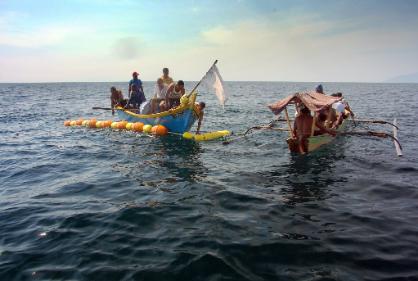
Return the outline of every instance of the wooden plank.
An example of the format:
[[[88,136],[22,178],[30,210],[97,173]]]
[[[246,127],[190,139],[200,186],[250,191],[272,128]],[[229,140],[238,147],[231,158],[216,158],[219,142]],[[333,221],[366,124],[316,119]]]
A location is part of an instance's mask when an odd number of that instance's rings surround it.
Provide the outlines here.
[[[403,156],[402,150],[401,147],[400,147],[398,142],[394,140],[395,149],[396,149],[397,156]],[[395,126],[393,128],[393,135],[396,140],[398,140],[397,131],[398,131],[396,125],[397,127],[397,119],[395,118],[393,122],[393,123]]]

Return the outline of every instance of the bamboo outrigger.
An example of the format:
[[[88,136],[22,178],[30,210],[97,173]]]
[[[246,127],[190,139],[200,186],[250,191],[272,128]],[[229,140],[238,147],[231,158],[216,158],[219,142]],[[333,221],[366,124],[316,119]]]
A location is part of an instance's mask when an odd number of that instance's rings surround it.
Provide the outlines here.
[[[279,118],[274,121],[283,121],[287,123],[289,135],[287,139],[288,147],[291,152],[304,154],[305,153],[310,153],[331,142],[339,135],[363,135],[386,138],[391,138],[394,140],[396,151],[398,156],[402,156],[402,149],[397,136],[397,132],[398,128],[396,124],[396,120],[392,123],[379,120],[354,120],[354,115],[346,102],[343,122],[335,129],[334,134],[326,133],[316,135],[315,132],[319,112],[326,112],[328,115],[328,122],[331,115],[332,106],[334,103],[342,101],[342,97],[335,97],[313,92],[310,93],[296,93],[268,106],[274,114],[278,115],[284,111],[285,118]],[[304,151],[300,142],[300,138],[297,137],[294,128],[292,128],[292,121],[289,117],[287,107],[290,105],[295,105],[295,109],[298,114],[301,104],[314,113],[310,134],[307,138],[307,143],[306,150]],[[353,122],[377,123],[382,124],[388,124],[393,126],[393,136],[384,132],[364,131],[355,131],[347,132],[346,129],[349,118],[352,118]],[[272,128],[272,122],[267,128]]]

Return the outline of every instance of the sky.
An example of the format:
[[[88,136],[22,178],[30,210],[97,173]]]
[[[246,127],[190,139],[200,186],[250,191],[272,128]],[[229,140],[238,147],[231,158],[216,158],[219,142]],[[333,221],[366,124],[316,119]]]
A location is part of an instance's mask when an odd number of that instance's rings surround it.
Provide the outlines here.
[[[88,0],[0,0],[0,82],[53,82],[128,81],[133,71],[139,71],[141,80],[152,81],[161,75],[162,67],[169,67],[174,79],[199,80],[215,59],[219,59],[218,68],[226,81],[248,81],[377,82],[385,81],[398,76],[418,73],[418,1],[412,0],[237,0],[170,0]]]

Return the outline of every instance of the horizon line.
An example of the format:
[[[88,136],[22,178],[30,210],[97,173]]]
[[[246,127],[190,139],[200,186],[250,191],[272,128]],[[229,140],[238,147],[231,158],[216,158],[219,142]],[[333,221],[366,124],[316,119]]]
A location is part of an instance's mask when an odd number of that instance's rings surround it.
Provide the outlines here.
[[[382,81],[378,82],[374,81],[331,81],[297,81],[275,80],[224,80],[224,82],[253,82],[260,83],[258,82],[271,83],[324,83],[322,84],[329,83],[350,83],[371,84],[418,84],[418,82],[394,82]],[[129,83],[125,81],[51,81],[29,82],[4,82],[0,81],[0,84],[47,84],[70,83]],[[201,80],[183,80],[186,82],[198,82]],[[155,82],[157,81],[151,80],[141,80],[144,82]]]

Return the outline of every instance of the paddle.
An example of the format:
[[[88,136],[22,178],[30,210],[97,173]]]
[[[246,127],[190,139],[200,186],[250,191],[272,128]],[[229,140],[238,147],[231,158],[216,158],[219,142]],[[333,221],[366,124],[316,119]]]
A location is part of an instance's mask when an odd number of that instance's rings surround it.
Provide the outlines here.
[[[92,107],[92,109],[97,110],[112,110],[112,108],[98,107]]]

